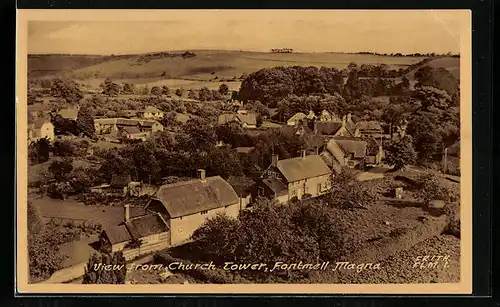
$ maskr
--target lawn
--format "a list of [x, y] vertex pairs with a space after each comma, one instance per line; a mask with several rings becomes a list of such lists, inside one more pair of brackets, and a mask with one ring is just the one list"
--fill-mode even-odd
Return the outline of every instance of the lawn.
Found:
[[86, 205], [71, 198], [65, 199], [67, 200], [53, 199], [48, 197], [44, 197], [33, 200], [33, 204], [39, 208], [42, 216], [49, 218], [74, 219], [80, 221], [92, 221], [100, 224], [104, 227], [116, 225], [122, 221], [124, 217], [123, 208], [118, 206], [94, 206]]

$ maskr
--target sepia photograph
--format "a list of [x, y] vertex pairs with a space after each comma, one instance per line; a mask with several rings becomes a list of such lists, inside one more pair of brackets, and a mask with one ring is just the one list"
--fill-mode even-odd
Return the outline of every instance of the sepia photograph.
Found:
[[158, 10], [154, 11], [72, 10], [19, 10], [17, 75], [17, 285], [19, 292], [122, 293], [470, 293], [472, 289], [472, 235], [471, 16], [468, 10], [356, 10]]

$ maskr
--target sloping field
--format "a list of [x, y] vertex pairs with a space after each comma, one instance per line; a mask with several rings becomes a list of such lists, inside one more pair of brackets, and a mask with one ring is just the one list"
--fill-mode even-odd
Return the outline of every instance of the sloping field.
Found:
[[[28, 67], [30, 72], [41, 71], [51, 72], [60, 71], [73, 71], [73, 76], [81, 79], [110, 77], [116, 79], [152, 78], [165, 79], [194, 79], [203, 80], [212, 79], [216, 76], [220, 78], [228, 78], [239, 77], [244, 73], [250, 73], [263, 68], [278, 66], [322, 66], [344, 68], [351, 62], [355, 62], [359, 65], [364, 64], [388, 64], [392, 69], [404, 68], [423, 59], [423, 57], [401, 57], [381, 56], [365, 54], [315, 53], [302, 53], [280, 54], [258, 52], [236, 51], [194, 51], [197, 55], [196, 57], [184, 59], [180, 57], [155, 59], [146, 63], [137, 61], [138, 57], [133, 55], [119, 58], [104, 57], [96, 58], [82, 58], [76, 55], [74, 60], [67, 59], [70, 56], [46, 55], [29, 56]], [[57, 62], [57, 57], [65, 58], [63, 62]]]
[[[444, 68], [448, 70], [456, 79], [460, 79], [460, 58], [448, 57], [441, 57], [443, 58], [439, 58], [432, 60], [425, 64], [425, 66], [429, 66], [433, 68]], [[408, 73], [407, 76], [409, 80], [413, 80], [415, 72], [421, 67], [417, 67], [417, 68]]]

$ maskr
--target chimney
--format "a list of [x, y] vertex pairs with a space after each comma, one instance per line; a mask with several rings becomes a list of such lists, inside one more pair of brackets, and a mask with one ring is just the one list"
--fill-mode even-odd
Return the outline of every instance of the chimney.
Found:
[[276, 167], [277, 167], [278, 157], [278, 155], [277, 154], [273, 154], [272, 157], [272, 161], [271, 166]]
[[126, 204], [124, 205], [125, 213], [125, 222], [126, 222], [130, 221], [130, 204]]
[[200, 169], [196, 170], [198, 171], [198, 176], [201, 182], [204, 183], [206, 182], [206, 173], [204, 169]]
[[347, 122], [350, 122], [352, 120], [351, 117], [351, 113], [348, 113], [347, 116]]
[[306, 157], [306, 150], [303, 149], [299, 152], [301, 153], [301, 157], [304, 158]]

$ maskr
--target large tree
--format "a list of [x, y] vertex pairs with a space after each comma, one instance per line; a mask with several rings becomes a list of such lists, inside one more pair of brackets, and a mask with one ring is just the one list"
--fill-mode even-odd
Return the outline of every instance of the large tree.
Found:
[[81, 107], [79, 111], [77, 117], [76, 122], [79, 129], [82, 133], [91, 138], [95, 136], [95, 131], [94, 120], [93, 115], [90, 109], [85, 107]]
[[72, 79], [67, 79], [55, 78], [52, 82], [51, 90], [51, 94], [55, 97], [60, 97], [64, 99], [70, 103], [76, 103], [80, 101], [84, 96], [78, 85]]
[[395, 170], [401, 169], [408, 165], [413, 165], [416, 161], [417, 155], [414, 149], [413, 144], [413, 140], [410, 135], [406, 134], [403, 138], [395, 137], [389, 141], [385, 147], [385, 161], [390, 164], [394, 165]]
[[28, 152], [29, 160], [34, 164], [42, 163], [48, 161], [50, 156], [50, 152], [51, 148], [49, 140], [47, 138], [43, 138], [31, 143], [28, 147]]

